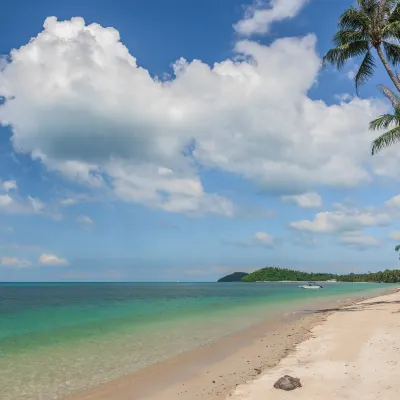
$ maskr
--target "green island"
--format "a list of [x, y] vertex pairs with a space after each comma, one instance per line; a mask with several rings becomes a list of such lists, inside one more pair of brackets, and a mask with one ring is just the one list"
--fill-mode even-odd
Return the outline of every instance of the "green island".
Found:
[[255, 271], [249, 274], [241, 273], [233, 273], [222, 278], [217, 282], [247, 282], [270, 281], [327, 281], [348, 282], [363, 282], [386, 283], [393, 283], [400, 282], [400, 270], [388, 270], [371, 273], [366, 273], [358, 274], [352, 273], [344, 275], [340, 275], [329, 273], [312, 273], [274, 267], [267, 267]]

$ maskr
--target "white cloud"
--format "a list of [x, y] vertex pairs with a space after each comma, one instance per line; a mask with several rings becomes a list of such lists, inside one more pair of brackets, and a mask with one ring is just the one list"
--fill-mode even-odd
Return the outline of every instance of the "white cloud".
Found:
[[258, 232], [254, 234], [252, 242], [253, 245], [258, 245], [266, 247], [274, 247], [276, 244], [276, 239], [271, 235], [264, 232]]
[[254, 34], [264, 34], [269, 32], [272, 23], [275, 22], [293, 18], [298, 15], [299, 12], [308, 1], [309, 0], [255, 0], [253, 5], [247, 7], [244, 18], [234, 25], [235, 30], [239, 33], [246, 36], [250, 36]]
[[7, 257], [3, 256], [1, 260], [1, 265], [5, 267], [14, 268], [23, 268], [28, 267], [32, 265], [31, 262], [28, 261], [24, 259], [21, 260], [17, 258], [13, 257]]
[[358, 71], [359, 67], [360, 66], [354, 65], [350, 68], [351, 69], [347, 71], [346, 76], [351, 80], [353, 80], [355, 77]]
[[41, 265], [54, 266], [64, 266], [68, 265], [68, 263], [66, 259], [57, 257], [56, 255], [42, 253], [39, 258], [37, 262]]
[[400, 240], [400, 232], [398, 231], [392, 231], [394, 232], [390, 232], [389, 237], [391, 240], [398, 241]]
[[276, 246], [278, 244], [279, 240], [273, 236], [267, 233], [263, 232], [256, 232], [250, 240], [242, 241], [225, 242], [226, 244], [231, 245], [242, 247], [259, 247], [272, 248]]
[[15, 180], [10, 180], [8, 181], [4, 181], [3, 184], [4, 190], [7, 192], [11, 190], [17, 189], [17, 184]]
[[363, 208], [350, 208], [343, 206], [339, 209], [334, 211], [328, 211], [317, 213], [313, 220], [303, 220], [290, 223], [290, 226], [296, 230], [321, 233], [329, 233], [333, 234], [341, 232], [352, 231], [358, 230], [364, 227], [379, 226], [385, 226], [390, 224], [390, 216], [387, 212], [373, 209]]
[[[0, 212], [10, 214], [39, 214], [44, 212], [45, 205], [40, 199], [34, 198], [30, 196], [24, 198], [20, 196], [16, 192], [18, 187], [16, 181], [12, 180], [4, 181], [1, 186], [4, 193], [2, 195], [0, 192]], [[13, 192], [12, 194], [9, 192]]]
[[[388, 176], [398, 169], [398, 158], [394, 151], [385, 152], [385, 157], [369, 157], [370, 143], [376, 134], [368, 130], [369, 121], [387, 108], [387, 104], [376, 100], [353, 98], [328, 107], [323, 101], [310, 99], [306, 94], [315, 83], [321, 62], [315, 50], [316, 40], [314, 36], [278, 39], [269, 46], [246, 40], [237, 42], [234, 49], [241, 61], [226, 60], [211, 67], [197, 59], [191, 62], [181, 59], [174, 64], [174, 78], [164, 82], [154, 79], [147, 70], [137, 65], [136, 60], [119, 40], [119, 34], [115, 29], [93, 24], [86, 26], [82, 18], [59, 22], [54, 17], [46, 19], [44, 31], [26, 45], [12, 51], [10, 61], [0, 73], [0, 94], [8, 99], [0, 108], [0, 121], [11, 126], [13, 147], [19, 152], [30, 154], [51, 169], [72, 180], [96, 189], [109, 190], [121, 199], [168, 211], [195, 215], [210, 213], [232, 216], [238, 212], [230, 200], [220, 194], [206, 192], [199, 176], [199, 167], [218, 170], [238, 175], [254, 182], [265, 192], [289, 195], [312, 192], [316, 186], [351, 187], [370, 182], [376, 176]], [[277, 1], [272, 3], [277, 11], [285, 3]], [[291, 11], [299, 6], [291, 2]]]
[[358, 250], [364, 250], [372, 247], [376, 247], [380, 246], [380, 242], [372, 236], [366, 235], [359, 231], [354, 231], [352, 232], [345, 232], [340, 235], [339, 239], [340, 243], [354, 248]]
[[394, 209], [395, 208], [400, 208], [400, 195], [396, 195], [387, 201], [385, 203], [386, 206]]
[[322, 203], [322, 199], [320, 195], [319, 194], [314, 192], [309, 192], [311, 193], [306, 193], [298, 195], [290, 195], [282, 196], [282, 200], [285, 202], [291, 202], [296, 204], [300, 207], [305, 208], [316, 208], [321, 207]]
[[184, 174], [180, 174], [170, 169], [157, 168], [151, 165], [143, 166], [139, 171], [133, 166], [120, 162], [114, 161], [108, 168], [108, 172], [114, 177], [113, 184], [113, 190], [122, 200], [145, 204], [149, 207], [160, 208], [169, 212], [176, 212], [194, 215], [205, 213], [214, 213], [232, 217], [235, 211], [233, 204], [227, 198], [214, 194], [209, 194], [205, 193], [199, 177], [189, 172]]
[[78, 200], [73, 198], [65, 198], [60, 200], [60, 204], [64, 206], [69, 206], [74, 205], [78, 203]]
[[93, 221], [90, 217], [86, 216], [80, 216], [77, 218], [77, 222], [83, 224], [89, 225], [93, 225], [94, 222]]
[[0, 195], [0, 208], [5, 208], [10, 205], [13, 201], [11, 197], [7, 194], [5, 195]]
[[33, 198], [29, 196], [25, 199], [17, 195], [11, 196], [7, 193], [8, 194], [0, 195], [0, 212], [11, 214], [39, 214], [43, 212], [44, 208], [44, 204], [38, 199]]

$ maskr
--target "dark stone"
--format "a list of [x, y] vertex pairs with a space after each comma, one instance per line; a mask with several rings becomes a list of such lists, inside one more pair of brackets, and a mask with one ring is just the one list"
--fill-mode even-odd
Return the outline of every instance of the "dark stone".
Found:
[[300, 384], [300, 379], [292, 377], [288, 375], [286, 375], [282, 377], [274, 384], [274, 388], [279, 389], [285, 390], [286, 391], [290, 391], [303, 386]]

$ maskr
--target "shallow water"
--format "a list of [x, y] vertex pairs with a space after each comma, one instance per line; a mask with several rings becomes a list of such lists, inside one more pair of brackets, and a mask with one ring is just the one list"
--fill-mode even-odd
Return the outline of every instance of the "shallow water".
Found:
[[145, 366], [286, 312], [300, 310], [313, 303], [378, 293], [388, 289], [389, 285], [367, 284], [324, 284], [324, 289], [316, 291], [300, 290], [296, 284], [268, 283], [127, 283], [112, 284], [98, 283], [86, 284], [0, 284], [0, 384], [2, 400], [36, 400], [59, 399], [70, 393], [87, 388], [137, 370]]

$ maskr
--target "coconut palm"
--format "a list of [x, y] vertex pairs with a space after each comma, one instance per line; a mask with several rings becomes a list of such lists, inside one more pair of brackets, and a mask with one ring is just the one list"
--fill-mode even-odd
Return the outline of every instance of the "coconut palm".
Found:
[[[399, 252], [400, 248], [400, 245], [398, 245], [395, 247], [395, 251], [398, 252]], [[400, 260], [400, 256], [399, 254], [399, 258]]]
[[[389, 129], [388, 131], [382, 134], [372, 142], [372, 146], [371, 149], [372, 155], [376, 154], [377, 152], [394, 144], [400, 140], [400, 97], [395, 93], [384, 85], [379, 85], [383, 93], [390, 101], [392, 105], [394, 110], [392, 114], [388, 113], [382, 115], [377, 118], [370, 123], [370, 129], [373, 130]], [[398, 251], [397, 247], [395, 251]]]
[[357, 92], [360, 86], [366, 82], [372, 75], [376, 66], [375, 59], [372, 50], [375, 49], [379, 58], [391, 79], [400, 93], [400, 81], [396, 75], [391, 69], [391, 65], [395, 66], [400, 63], [400, 47], [398, 44], [400, 40], [400, 0], [357, 0], [357, 7], [352, 6], [341, 15], [338, 25], [339, 31], [333, 36], [333, 42], [336, 47], [328, 51], [323, 60], [323, 65], [329, 63], [340, 69], [344, 66], [346, 62], [354, 58], [363, 57], [358, 70], [354, 78]]

